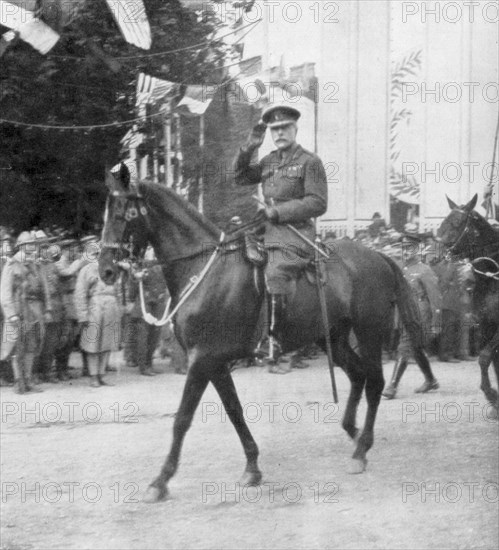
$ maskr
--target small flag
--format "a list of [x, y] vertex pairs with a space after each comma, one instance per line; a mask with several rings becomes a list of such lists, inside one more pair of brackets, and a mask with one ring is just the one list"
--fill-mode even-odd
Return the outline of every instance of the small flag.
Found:
[[199, 85], [193, 85], [187, 87], [186, 91], [182, 100], [178, 103], [177, 107], [185, 106], [189, 113], [195, 115], [203, 115], [209, 106], [213, 98], [213, 93], [207, 94], [205, 86]]
[[143, 1], [141, 0], [106, 0], [114, 18], [120, 29], [126, 41], [140, 48], [148, 50], [151, 46], [152, 40], [150, 27]]
[[136, 106], [140, 106], [144, 104], [153, 104], [165, 99], [168, 96], [176, 92], [178, 88], [178, 84], [151, 76], [144, 73], [139, 73], [137, 80], [136, 95]]

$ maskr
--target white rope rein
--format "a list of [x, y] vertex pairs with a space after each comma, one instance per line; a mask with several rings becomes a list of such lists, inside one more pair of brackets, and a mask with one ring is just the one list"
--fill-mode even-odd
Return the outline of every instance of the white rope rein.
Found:
[[[474, 260], [471, 264], [473, 271], [478, 274], [481, 275], [497, 280], [499, 280], [499, 265], [496, 261], [491, 258], [487, 257], [479, 257]], [[474, 267], [474, 263], [481, 260], [486, 260], [490, 262], [494, 265], [496, 269], [496, 273], [490, 272], [492, 271], [483, 272]]]
[[148, 312], [147, 312], [144, 298], [143, 279], [140, 277], [139, 284], [139, 291], [142, 314], [145, 321], [149, 324], [157, 326], [163, 326], [172, 322], [173, 318], [182, 306], [206, 276], [216, 257], [225, 238], [225, 234], [223, 231], [220, 237], [219, 244], [214, 251], [203, 269], [199, 274], [191, 277], [189, 282], [181, 294], [181, 298], [170, 314], [169, 311], [171, 303], [171, 298], [169, 299], [162, 317], [158, 319]]

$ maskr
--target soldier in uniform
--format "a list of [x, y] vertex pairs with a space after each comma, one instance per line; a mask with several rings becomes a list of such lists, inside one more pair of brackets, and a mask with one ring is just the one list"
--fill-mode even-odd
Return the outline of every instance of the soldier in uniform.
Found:
[[74, 291], [76, 283], [76, 277], [81, 268], [87, 264], [88, 260], [79, 253], [79, 247], [78, 242], [74, 239], [63, 239], [57, 243], [60, 254], [55, 263], [59, 276], [59, 280], [64, 310], [64, 317], [61, 329], [61, 341], [55, 352], [56, 369], [59, 380], [66, 380], [70, 378], [69, 371], [69, 358], [76, 342], [78, 336], [79, 328], [78, 321], [74, 304]]
[[[140, 373], [145, 376], [152, 376], [156, 374], [152, 367], [153, 354], [159, 342], [161, 327], [147, 323], [144, 319], [141, 304], [138, 280], [134, 277], [129, 278], [129, 300], [134, 303], [129, 315], [134, 330], [128, 332], [133, 338], [131, 344], [135, 349], [134, 358], [139, 368]], [[140, 278], [142, 279], [144, 300], [146, 312], [158, 319], [162, 318], [168, 299], [168, 293], [161, 266], [150, 262], [144, 264], [145, 270], [140, 273]]]
[[[262, 113], [262, 120], [253, 129], [245, 145], [241, 147], [235, 163], [235, 180], [238, 185], [254, 185], [262, 183], [266, 208], [261, 211], [266, 221], [265, 241], [270, 258], [266, 268], [266, 282], [269, 295], [269, 353], [270, 371], [281, 373], [278, 367], [280, 344], [288, 299], [295, 290], [297, 274], [306, 266], [313, 254], [313, 249], [286, 226], [290, 224], [313, 242], [315, 237], [315, 227], [312, 219], [323, 214], [327, 208], [327, 178], [322, 162], [318, 156], [306, 150], [296, 142], [297, 122], [301, 114], [296, 108], [288, 105], [271, 105]], [[252, 161], [255, 152], [263, 144], [266, 127], [270, 128], [272, 139], [277, 149], [256, 162]]]
[[20, 234], [16, 243], [14, 256], [7, 262], [3, 269], [0, 285], [0, 301], [5, 319], [3, 329], [0, 361], [12, 357], [12, 364], [17, 393], [24, 393], [28, 391], [42, 391], [34, 383], [32, 374], [35, 356], [40, 352], [43, 332], [45, 328], [45, 324], [51, 322], [50, 300], [48, 288], [40, 269], [40, 264], [36, 260], [39, 255], [39, 243], [34, 232], [25, 231]]
[[[0, 278], [5, 264], [6, 264], [10, 257], [12, 252], [11, 236], [0, 227]], [[0, 385], [12, 385], [11, 378], [12, 380], [12, 372], [10, 362], [1, 360], [0, 363]], [[0, 306], [0, 335], [3, 331], [3, 318], [2, 309]], [[0, 342], [0, 354], [1, 350], [2, 342]]]
[[57, 383], [59, 380], [53, 371], [53, 366], [56, 350], [59, 346], [63, 335], [61, 330], [63, 325], [64, 311], [59, 274], [55, 262], [56, 256], [53, 254], [58, 252], [58, 247], [49, 244], [50, 240], [43, 231], [37, 231], [38, 238], [40, 242], [40, 257], [38, 261], [40, 265], [40, 271], [47, 285], [48, 291], [48, 300], [47, 307], [51, 312], [51, 319], [45, 325], [40, 353], [35, 362], [35, 372], [37, 371], [39, 378], [42, 382], [48, 382]]
[[439, 360], [443, 362], [459, 363], [458, 357], [460, 348], [461, 328], [461, 312], [462, 308], [461, 299], [461, 287], [459, 279], [459, 267], [457, 263], [449, 260], [445, 257], [433, 267], [434, 270], [438, 277], [440, 289], [442, 296], [442, 328], [440, 338]]
[[[403, 269], [404, 275], [410, 286], [418, 305], [425, 339], [425, 347], [428, 341], [440, 313], [442, 302], [437, 280], [431, 268], [421, 261], [421, 238], [416, 234], [409, 233], [402, 238], [402, 253], [404, 265]], [[397, 358], [389, 385], [384, 389], [382, 394], [387, 400], [395, 397], [398, 385], [407, 367], [412, 354], [412, 345], [407, 331], [403, 328], [397, 351]], [[416, 389], [415, 393], [425, 393], [433, 389], [439, 389], [438, 381], [432, 375], [430, 370], [428, 374], [423, 373], [426, 379], [422, 386]]]

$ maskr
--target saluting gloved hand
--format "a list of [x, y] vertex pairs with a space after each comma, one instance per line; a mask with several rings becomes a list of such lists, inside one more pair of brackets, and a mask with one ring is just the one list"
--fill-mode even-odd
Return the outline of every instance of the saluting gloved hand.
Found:
[[278, 213], [276, 209], [272, 207], [266, 207], [265, 210], [265, 214], [267, 219], [272, 223], [277, 223], [279, 218]]
[[258, 124], [253, 127], [245, 146], [246, 150], [253, 150], [259, 148], [263, 143], [267, 126], [261, 121], [259, 121]]

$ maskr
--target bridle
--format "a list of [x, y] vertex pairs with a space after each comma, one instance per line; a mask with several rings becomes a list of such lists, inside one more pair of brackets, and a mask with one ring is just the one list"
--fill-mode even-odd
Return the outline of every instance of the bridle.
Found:
[[451, 255], [455, 249], [468, 234], [470, 230], [470, 222], [472, 219], [472, 211], [465, 212], [465, 211], [459, 209], [455, 209], [459, 212], [462, 213], [466, 213], [466, 219], [465, 226], [463, 230], [454, 244], [452, 244], [448, 249], [448, 251]]
[[130, 252], [129, 247], [123, 240], [124, 231], [127, 223], [141, 216], [144, 218], [148, 230], [151, 230], [151, 224], [149, 218], [148, 209], [146, 205], [145, 198], [139, 192], [128, 192], [112, 191], [107, 199], [104, 222], [107, 224], [109, 215], [109, 201], [112, 196], [115, 200], [119, 201], [119, 207], [114, 209], [114, 223], [119, 223], [120, 227], [120, 233], [119, 240], [112, 242], [103, 240], [102, 245], [103, 248], [108, 248]]
[[[487, 256], [482, 256], [477, 258], [476, 258], [470, 262], [471, 267], [476, 274], [487, 277], [492, 279], [499, 280], [499, 265], [494, 259]], [[470, 222], [475, 219], [473, 215], [473, 210], [466, 212], [467, 217], [466, 218], [465, 226], [455, 243], [448, 248], [448, 256], [452, 256], [454, 250], [469, 233], [471, 228]], [[480, 261], [485, 261], [489, 262], [493, 265], [497, 272], [485, 271], [479, 270], [474, 264]], [[465, 211], [459, 209], [455, 209], [461, 213], [465, 213]]]

